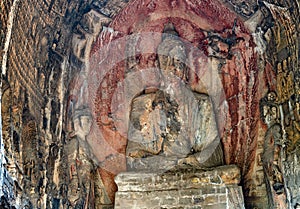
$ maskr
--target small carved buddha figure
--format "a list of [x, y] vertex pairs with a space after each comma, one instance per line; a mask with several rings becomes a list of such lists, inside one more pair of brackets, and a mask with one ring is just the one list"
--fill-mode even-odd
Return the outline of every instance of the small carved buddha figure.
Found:
[[70, 139], [68, 143], [65, 148], [66, 155], [68, 156], [68, 160], [70, 172], [70, 182], [68, 186], [68, 199], [72, 205], [80, 206], [86, 202], [87, 203], [89, 202], [88, 197], [91, 191], [90, 184], [91, 186], [91, 172], [94, 170], [96, 161], [90, 151], [90, 148], [87, 141], [87, 135], [89, 134], [92, 120], [91, 118], [92, 116], [87, 108], [79, 108], [74, 111], [73, 115], [74, 137]]
[[272, 186], [276, 194], [282, 194], [284, 191], [284, 187], [282, 171], [280, 162], [282, 157], [280, 153], [281, 148], [282, 144], [282, 137], [281, 126], [278, 124], [273, 124], [266, 133], [264, 145], [263, 162], [264, 169], [266, 173], [267, 177], [267, 179]]
[[268, 181], [268, 185], [272, 186], [273, 189], [277, 195], [284, 193], [284, 186], [282, 170], [281, 163], [283, 156], [281, 152], [282, 148], [285, 143], [280, 122], [280, 117], [278, 104], [276, 104], [278, 100], [277, 95], [273, 92], [269, 92], [266, 97], [262, 101], [262, 105], [263, 109], [262, 110], [264, 122], [266, 123], [269, 128], [265, 136], [264, 145], [264, 150], [262, 158], [263, 163], [264, 171], [266, 175], [266, 180]]

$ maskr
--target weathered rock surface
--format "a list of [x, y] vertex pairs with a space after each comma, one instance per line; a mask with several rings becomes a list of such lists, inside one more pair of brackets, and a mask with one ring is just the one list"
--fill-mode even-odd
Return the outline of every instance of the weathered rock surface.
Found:
[[159, 90], [158, 92], [142, 95], [136, 98], [132, 101], [132, 105], [128, 135], [128, 140], [126, 153], [127, 159], [127, 169], [132, 170], [169, 170], [173, 167], [179, 164], [188, 164], [192, 165], [196, 168], [215, 167], [223, 164], [223, 154], [217, 130], [213, 108], [210, 100], [207, 95], [190, 92], [187, 92], [179, 98], [171, 98], [175, 96]]
[[[209, 96], [213, 105], [216, 125], [209, 130], [218, 135], [222, 143], [225, 164], [236, 164], [241, 170], [241, 182], [246, 208], [296, 208], [300, 206], [299, 157], [300, 116], [299, 41], [299, 0], [289, 0], [246, 1], [240, 0], [205, 0], [201, 1], [183, 0], [130, 0], [76, 0], [72, 1], [58, 0], [35, 1], [3, 0], [0, 4], [0, 50], [1, 78], [1, 123], [0, 208], [112, 208], [117, 187], [113, 180], [117, 173], [126, 171], [126, 152], [130, 147], [127, 140], [147, 132], [132, 128], [132, 119], [141, 123], [145, 120], [148, 128], [157, 128], [162, 125], [163, 129], [144, 136], [148, 141], [156, 135], [164, 135], [178, 139], [183, 136], [189, 141], [180, 140], [191, 145], [194, 139], [191, 133], [183, 132], [182, 126], [185, 122], [191, 129], [196, 130], [195, 121], [205, 120], [196, 113], [197, 106], [190, 102], [185, 93], [190, 92]], [[150, 115], [143, 104], [137, 109], [134, 102], [160, 91], [173, 96], [173, 100], [161, 102], [170, 106], [160, 111], [156, 105]], [[158, 149], [151, 149], [147, 146], [147, 154], [155, 155], [162, 150], [164, 140], [159, 138]], [[186, 149], [184, 155], [192, 156], [195, 151]], [[185, 90], [178, 88], [180, 83], [185, 86]], [[205, 136], [206, 126], [201, 130]], [[183, 107], [189, 107], [184, 114]], [[160, 161], [166, 162], [164, 155]]]
[[132, 172], [120, 173], [115, 180], [119, 189], [116, 195], [115, 208], [200, 208], [235, 208], [240, 209], [245, 208], [244, 205], [242, 190], [238, 185], [240, 181], [240, 170], [235, 166], [225, 166], [216, 168], [212, 171], [201, 171], [192, 169], [180, 170], [173, 170], [173, 172], [160, 173], [146, 172]]

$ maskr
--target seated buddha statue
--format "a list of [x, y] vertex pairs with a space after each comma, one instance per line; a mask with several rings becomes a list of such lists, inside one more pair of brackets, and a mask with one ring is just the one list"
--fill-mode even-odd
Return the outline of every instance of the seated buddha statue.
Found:
[[[199, 169], [206, 169], [224, 164], [222, 145], [220, 141], [211, 98], [206, 94], [192, 91], [187, 84], [188, 74], [188, 67], [183, 63], [186, 57], [184, 43], [180, 40], [176, 31], [172, 24], [166, 24], [161, 43], [158, 47], [158, 57], [159, 69], [164, 79], [161, 86], [155, 90], [147, 91], [133, 99], [129, 119], [128, 142], [126, 152], [128, 170], [169, 170], [186, 165]], [[174, 77], [180, 81], [176, 83]]]
[[126, 150], [128, 170], [170, 170], [176, 167], [184, 165], [188, 165], [198, 169], [205, 169], [221, 165], [223, 164], [223, 153], [213, 112], [213, 107], [209, 97], [203, 94], [192, 92], [192, 98], [188, 98], [189, 94], [184, 98], [180, 98], [186, 102], [182, 106], [166, 92], [159, 90], [158, 91], [137, 97], [133, 100], [129, 126], [127, 150]]

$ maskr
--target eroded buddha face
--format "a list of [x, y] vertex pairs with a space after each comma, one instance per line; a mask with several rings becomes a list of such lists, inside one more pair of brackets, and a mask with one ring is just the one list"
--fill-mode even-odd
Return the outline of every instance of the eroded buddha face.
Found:
[[90, 113], [85, 110], [78, 110], [75, 112], [73, 124], [74, 124], [74, 129], [75, 133], [80, 139], [85, 140], [87, 135], [89, 134], [91, 128], [92, 122], [92, 118]]

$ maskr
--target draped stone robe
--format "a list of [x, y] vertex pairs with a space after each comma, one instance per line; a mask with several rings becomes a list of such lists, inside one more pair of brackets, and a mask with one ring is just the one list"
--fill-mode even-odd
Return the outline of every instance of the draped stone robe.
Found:
[[128, 168], [130, 170], [169, 170], [179, 165], [186, 164], [190, 165], [196, 168], [205, 168], [218, 166], [223, 164], [223, 154], [212, 105], [210, 98], [207, 95], [193, 92], [183, 95], [179, 98], [174, 98], [169, 94], [160, 90], [153, 93], [145, 94], [135, 98], [132, 103], [128, 136], [128, 143], [126, 151]]

